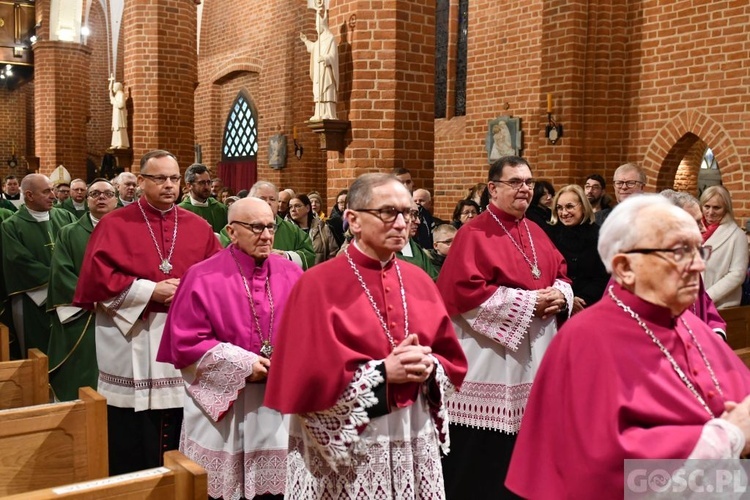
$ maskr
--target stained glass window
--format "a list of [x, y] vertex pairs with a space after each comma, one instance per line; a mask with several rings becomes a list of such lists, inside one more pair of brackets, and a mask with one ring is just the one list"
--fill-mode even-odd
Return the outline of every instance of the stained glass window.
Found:
[[257, 156], [258, 146], [257, 137], [258, 139], [257, 124], [254, 108], [243, 92], [240, 92], [237, 97], [230, 110], [226, 123], [222, 150], [224, 159], [237, 159], [253, 157]]

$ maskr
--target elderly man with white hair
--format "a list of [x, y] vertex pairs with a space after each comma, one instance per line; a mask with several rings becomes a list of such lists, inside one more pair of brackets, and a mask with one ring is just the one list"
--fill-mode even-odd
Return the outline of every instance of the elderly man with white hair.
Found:
[[659, 195], [642, 195], [629, 198], [616, 207], [601, 229], [598, 250], [605, 265], [616, 280], [600, 302], [568, 320], [543, 358], [527, 407], [506, 483], [509, 489], [526, 498], [623, 498], [625, 459], [736, 459], [750, 450], [750, 372], [726, 344], [689, 310], [699, 292], [700, 275], [712, 250], [702, 245], [701, 233], [690, 215]]

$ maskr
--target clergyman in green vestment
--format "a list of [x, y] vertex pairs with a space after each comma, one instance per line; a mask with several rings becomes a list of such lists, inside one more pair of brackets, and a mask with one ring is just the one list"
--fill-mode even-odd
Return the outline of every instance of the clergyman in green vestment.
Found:
[[6, 290], [11, 299], [13, 320], [21, 352], [24, 357], [28, 348], [36, 348], [46, 353], [48, 347], [50, 331], [50, 319], [45, 306], [47, 298], [51, 259], [55, 238], [62, 227], [75, 221], [75, 217], [68, 211], [53, 207], [55, 197], [51, 181], [43, 174], [29, 174], [20, 182], [25, 202], [13, 215], [4, 221], [0, 227], [3, 253], [2, 258], [3, 274]]
[[68, 401], [78, 398], [78, 387], [91, 387], [96, 389], [99, 374], [96, 355], [95, 332], [95, 313], [73, 306], [72, 303], [87, 244], [94, 228], [102, 217], [117, 207], [116, 191], [111, 183], [104, 179], [96, 179], [89, 187], [87, 195], [88, 212], [77, 221], [61, 229], [58, 233], [52, 257], [47, 308], [51, 315], [51, 331], [48, 354], [49, 359], [50, 381], [57, 400]]
[[[12, 319], [10, 303], [6, 289], [3, 277], [2, 265], [0, 264], [0, 322], [9, 327], [10, 339], [10, 360], [20, 359], [21, 356]], [[10, 217], [17, 210], [14, 205], [12, 210], [0, 207], [0, 222]], [[2, 258], [2, 246], [0, 240], [0, 262]]]
[[211, 226], [215, 233], [220, 233], [227, 224], [227, 207], [222, 203], [211, 197], [211, 185], [210, 172], [205, 165], [195, 163], [187, 168], [185, 174], [185, 181], [189, 190], [187, 195], [179, 206], [196, 214], [207, 221]]
[[73, 214], [76, 220], [82, 216], [87, 212], [86, 197], [87, 185], [82, 179], [74, 179], [70, 185], [70, 197], [66, 199], [58, 205], [61, 208], [67, 210]]

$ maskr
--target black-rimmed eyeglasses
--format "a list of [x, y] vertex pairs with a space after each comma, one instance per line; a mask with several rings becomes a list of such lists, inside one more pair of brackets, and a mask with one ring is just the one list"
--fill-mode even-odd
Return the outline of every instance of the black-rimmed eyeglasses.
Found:
[[177, 175], [170, 176], [156, 175], [144, 174], [140, 174], [140, 176], [150, 180], [154, 182], [154, 183], [158, 185], [163, 185], [168, 179], [174, 184], [179, 184], [181, 180], [181, 176]]
[[238, 224], [247, 229], [258, 235], [262, 234], [264, 230], [268, 230], [270, 234], [274, 234], [279, 226], [275, 223], [266, 224], [258, 223], [250, 223], [242, 221], [235, 220], [230, 222], [229, 224]]
[[110, 199], [114, 197], [115, 196], [115, 192], [111, 191], [103, 191], [93, 190], [95, 191], [90, 191], [87, 195], [90, 199], [95, 199], [103, 195], [106, 199]]
[[677, 248], [661, 249], [650, 248], [640, 249], [633, 249], [622, 253], [625, 254], [649, 254], [663, 252], [672, 253], [674, 262], [678, 263], [682, 261], [687, 257], [691, 258], [697, 253], [703, 261], [707, 261], [710, 257], [712, 252], [712, 246], [695, 246], [685, 245]]
[[524, 185], [530, 189], [533, 189], [536, 182], [536, 180], [532, 178], [527, 179], [511, 179], [507, 181], [503, 180], [492, 180], [489, 182], [497, 183], [501, 183], [506, 185], [510, 187], [515, 190], [520, 190], [523, 185]]
[[615, 181], [614, 184], [616, 188], [621, 188], [625, 187], [626, 188], [631, 189], [639, 185], [646, 184], [642, 182], [634, 180], [631, 180], [627, 181]]
[[356, 212], [364, 212], [375, 216], [385, 223], [393, 223], [397, 218], [399, 214], [403, 216], [406, 223], [419, 219], [419, 214], [418, 210], [412, 209], [399, 210], [394, 207], [383, 207], [385, 208], [373, 209], [368, 208], [358, 209], [351, 209]]

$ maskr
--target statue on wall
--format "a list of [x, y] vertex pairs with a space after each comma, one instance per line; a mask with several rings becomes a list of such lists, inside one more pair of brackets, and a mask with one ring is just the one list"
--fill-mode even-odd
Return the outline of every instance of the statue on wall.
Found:
[[111, 149], [128, 149], [130, 146], [127, 133], [127, 112], [126, 103], [127, 99], [121, 83], [114, 81], [114, 76], [110, 75], [109, 82], [110, 101], [113, 107]]
[[313, 42], [308, 39], [304, 33], [300, 33], [300, 39], [305, 43], [307, 50], [311, 54], [310, 63], [310, 75], [313, 85], [313, 94], [315, 105], [315, 111], [310, 121], [337, 120], [336, 102], [339, 79], [338, 49], [334, 35], [330, 30], [328, 24], [328, 12], [324, 4], [324, 0], [315, 0], [317, 41]]

